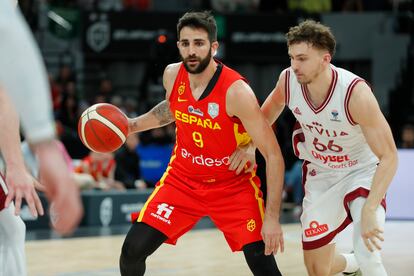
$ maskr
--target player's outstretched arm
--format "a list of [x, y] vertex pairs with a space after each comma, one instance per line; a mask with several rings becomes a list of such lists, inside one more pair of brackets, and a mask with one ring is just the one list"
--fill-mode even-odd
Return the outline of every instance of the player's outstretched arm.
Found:
[[129, 120], [129, 133], [141, 132], [147, 130], [164, 126], [176, 121], [170, 109], [169, 98], [176, 77], [179, 69], [180, 63], [175, 63], [167, 66], [164, 71], [163, 78], [163, 85], [166, 91], [166, 99], [158, 104], [149, 111], [148, 112], [137, 117]]
[[39, 198], [35, 190], [35, 180], [28, 172], [25, 166], [21, 148], [19, 129], [19, 121], [18, 116], [11, 101], [8, 96], [2, 88], [0, 88], [0, 128], [2, 131], [2, 135], [0, 135], [0, 149], [6, 165], [6, 181], [8, 192], [5, 204], [6, 209], [9, 206], [10, 202], [14, 200], [15, 204], [15, 214], [19, 215], [23, 198], [25, 199], [33, 216], [37, 217], [38, 214], [43, 215], [43, 208]]
[[266, 209], [262, 233], [263, 239], [265, 243], [265, 254], [267, 255], [278, 252], [279, 247], [283, 252], [284, 248], [283, 235], [279, 220], [284, 173], [284, 162], [279, 145], [273, 132], [269, 124], [266, 120], [261, 111], [256, 98], [252, 90], [245, 82], [240, 80], [235, 82], [229, 89], [227, 96], [227, 100], [226, 109], [229, 116], [237, 116], [242, 122], [249, 135], [264, 157], [266, 161], [267, 189], [267, 196]]
[[261, 108], [262, 111], [266, 119], [271, 126], [275, 122], [282, 112], [285, 106], [285, 85], [286, 85], [285, 81], [286, 71], [283, 71], [280, 75], [276, 85], [266, 99]]
[[141, 132], [147, 130], [164, 126], [169, 124], [174, 121], [173, 115], [170, 110], [169, 103], [166, 99], [158, 104], [146, 113], [134, 118], [128, 120], [129, 128], [129, 133]]
[[360, 125], [366, 140], [370, 147], [379, 160], [379, 164], [374, 176], [370, 192], [362, 211], [361, 227], [363, 238], [368, 249], [372, 251], [374, 248], [381, 249], [378, 240], [383, 240], [382, 233], [384, 229], [379, 229], [376, 218], [376, 211], [385, 195], [397, 168], [398, 159], [396, 146], [389, 126], [369, 86], [364, 82], [359, 82], [355, 87], [350, 99], [349, 108], [352, 120], [356, 123]]

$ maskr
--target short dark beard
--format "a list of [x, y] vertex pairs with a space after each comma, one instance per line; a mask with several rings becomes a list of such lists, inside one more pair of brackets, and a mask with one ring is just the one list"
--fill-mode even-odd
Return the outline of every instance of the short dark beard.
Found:
[[207, 56], [203, 59], [199, 60], [199, 64], [195, 69], [191, 69], [187, 64], [187, 62], [190, 58], [194, 58], [192, 57], [184, 58], [184, 57], [180, 55], [181, 59], [183, 62], [184, 66], [188, 73], [195, 74], [199, 74], [203, 72], [206, 69], [210, 62], [212, 55], [210, 50]]

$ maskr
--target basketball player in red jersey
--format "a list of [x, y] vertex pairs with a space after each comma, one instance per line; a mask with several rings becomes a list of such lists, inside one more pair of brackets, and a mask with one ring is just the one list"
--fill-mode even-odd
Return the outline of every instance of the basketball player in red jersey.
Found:
[[[143, 275], [145, 271], [145, 260], [151, 254], [164, 242], [175, 243], [179, 237], [188, 231], [204, 216], [209, 216], [223, 233], [232, 251], [243, 251], [247, 262], [254, 275], [281, 275], [272, 254], [279, 250], [283, 251], [283, 237], [279, 219], [284, 165], [279, 146], [271, 129], [261, 112], [254, 94], [242, 76], [213, 58], [218, 48], [216, 23], [213, 16], [207, 12], [190, 12], [181, 17], [177, 26], [178, 40], [177, 44], [183, 62], [168, 65], [164, 72], [163, 81], [167, 98], [147, 113], [130, 120], [129, 131], [134, 133], [166, 125], [175, 121], [176, 125], [176, 144], [166, 171], [137, 217], [124, 242], [120, 259], [121, 275]], [[250, 142], [250, 136], [266, 159], [268, 196], [265, 210], [259, 186], [259, 181], [254, 171], [237, 175], [234, 171], [229, 170], [229, 156], [238, 146]]]
[[[363, 79], [348, 71], [330, 64], [335, 51], [336, 41], [329, 28], [319, 23], [309, 20], [290, 29], [286, 36], [291, 66], [281, 73], [277, 84], [261, 108], [270, 123], [275, 121], [287, 104], [298, 121], [293, 133], [294, 153], [303, 160], [303, 179], [305, 194], [301, 219], [304, 255], [305, 262], [309, 275], [331, 275], [342, 271], [346, 273], [381, 276], [387, 275], [381, 261], [380, 252], [385, 220], [385, 193], [397, 169], [397, 151], [389, 126], [382, 113], [370, 87]], [[354, 254], [335, 255], [335, 236], [352, 222], [354, 229], [353, 240]], [[356, 272], [359, 265], [360, 271]]]

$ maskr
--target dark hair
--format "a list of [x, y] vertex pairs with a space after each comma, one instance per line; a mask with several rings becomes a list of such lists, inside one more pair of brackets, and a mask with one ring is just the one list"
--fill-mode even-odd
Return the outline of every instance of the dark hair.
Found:
[[211, 43], [217, 41], [217, 27], [216, 22], [213, 16], [210, 11], [204, 11], [202, 12], [188, 12], [183, 15], [179, 20], [177, 26], [177, 33], [178, 41], [180, 38], [180, 32], [184, 27], [197, 28], [202, 28], [208, 33], [208, 37]]
[[296, 26], [290, 28], [288, 33], [286, 33], [287, 44], [288, 46], [299, 43], [304, 42], [311, 44], [314, 47], [319, 49], [328, 50], [332, 57], [334, 56], [335, 52], [336, 44], [336, 40], [329, 27], [322, 24], [313, 20], [305, 20], [305, 21]]

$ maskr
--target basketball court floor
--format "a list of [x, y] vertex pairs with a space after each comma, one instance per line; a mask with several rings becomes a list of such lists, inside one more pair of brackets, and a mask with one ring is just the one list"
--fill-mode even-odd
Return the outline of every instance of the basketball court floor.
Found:
[[[115, 227], [80, 229], [76, 232], [75, 237], [62, 239], [47, 231], [28, 231], [26, 248], [29, 276], [107, 276], [120, 275], [118, 268], [118, 259], [125, 234], [129, 230], [129, 225]], [[228, 275], [235, 276], [251, 275], [246, 264], [242, 253], [232, 253], [228, 247], [221, 233], [209, 224], [205, 225], [191, 231], [179, 240], [177, 246], [163, 245], [147, 262], [147, 275], [154, 276], [224, 276]], [[414, 231], [414, 221], [387, 221], [385, 231], [385, 241], [382, 254], [386, 268], [390, 276], [414, 276], [414, 243], [412, 239]], [[302, 258], [300, 231], [300, 227], [298, 223], [283, 224], [285, 243], [285, 250], [283, 254], [277, 253], [276, 258], [283, 275], [292, 276], [307, 275]], [[351, 227], [348, 227], [339, 238], [337, 244], [339, 249], [349, 252], [351, 248]]]

